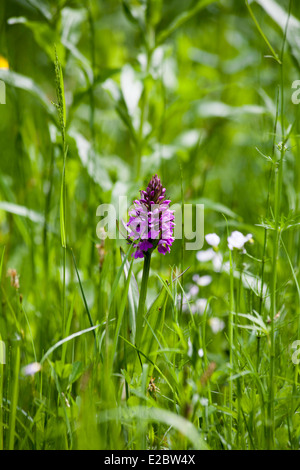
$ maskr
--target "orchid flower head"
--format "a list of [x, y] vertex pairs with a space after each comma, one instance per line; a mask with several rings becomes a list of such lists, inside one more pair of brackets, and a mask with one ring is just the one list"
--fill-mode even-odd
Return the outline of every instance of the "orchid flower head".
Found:
[[134, 201], [133, 207], [129, 212], [129, 221], [127, 224], [128, 238], [128, 242], [133, 244], [135, 251], [133, 255], [136, 258], [144, 258], [146, 253], [151, 253], [156, 247], [158, 252], [164, 255], [169, 252], [174, 239], [173, 232], [175, 224], [174, 219], [174, 211], [170, 209], [170, 200], [165, 198], [166, 189], [162, 185], [159, 177], [155, 174], [150, 180], [146, 189], [140, 191], [142, 197]]

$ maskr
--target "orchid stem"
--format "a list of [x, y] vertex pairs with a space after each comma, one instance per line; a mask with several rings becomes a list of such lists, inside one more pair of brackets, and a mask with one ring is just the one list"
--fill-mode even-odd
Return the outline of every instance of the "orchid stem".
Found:
[[150, 269], [151, 257], [151, 253], [145, 252], [144, 258], [144, 262], [142, 280], [138, 307], [136, 325], [137, 323], [136, 334], [136, 346], [139, 347], [139, 343], [141, 336], [141, 332], [143, 321], [146, 305], [146, 301], [148, 282]]

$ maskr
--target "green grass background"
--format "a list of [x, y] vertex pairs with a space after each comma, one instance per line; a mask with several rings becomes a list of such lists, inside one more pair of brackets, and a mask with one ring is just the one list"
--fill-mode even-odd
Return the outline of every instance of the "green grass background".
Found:
[[[0, 53], [10, 66], [0, 69], [0, 79], [6, 83], [6, 104], [1, 106], [0, 129], [0, 269], [1, 274], [0, 334], [6, 348], [6, 363], [0, 366], [0, 449], [298, 449], [300, 435], [298, 366], [292, 362], [293, 342], [300, 337], [299, 291], [299, 187], [300, 183], [298, 106], [292, 102], [293, 82], [300, 79], [299, 31], [300, 17], [298, 1], [272, 0], [242, 1], [84, 0], [3, 0], [0, 7]], [[96, 209], [101, 204], [116, 204], [122, 195], [131, 203], [156, 172], [160, 177], [173, 204], [205, 204], [204, 234], [215, 232], [222, 238], [219, 249], [223, 262], [219, 270], [211, 261], [199, 262], [196, 250], [186, 250], [185, 240], [176, 240], [169, 255], [153, 254], [147, 293], [147, 315], [141, 328], [136, 314], [144, 260], [132, 261], [125, 241], [109, 239], [98, 249]], [[226, 237], [234, 230], [253, 234], [254, 243], [246, 245], [247, 253], [229, 252]], [[211, 283], [190, 297], [194, 274], [211, 276]], [[41, 371], [28, 377], [22, 368], [33, 362], [41, 363]], [[8, 269], [16, 269], [19, 276], [19, 289], [11, 285]], [[224, 328], [215, 333], [212, 318], [224, 323]], [[199, 299], [207, 299], [206, 309], [199, 312]], [[191, 301], [182, 309], [179, 294]], [[142, 367], [134, 346], [138, 343]], [[55, 73], [55, 47], [59, 63]]]

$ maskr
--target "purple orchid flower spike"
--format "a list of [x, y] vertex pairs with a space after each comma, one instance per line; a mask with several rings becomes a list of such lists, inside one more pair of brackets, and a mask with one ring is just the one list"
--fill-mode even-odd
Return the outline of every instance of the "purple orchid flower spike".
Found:
[[156, 174], [151, 179], [146, 190], [140, 191], [142, 197], [138, 200], [135, 200], [133, 208], [129, 213], [130, 218], [127, 227], [129, 234], [128, 241], [134, 245], [135, 252], [132, 256], [136, 258], [144, 258], [145, 254], [151, 254], [156, 247], [158, 252], [164, 255], [169, 252], [174, 239], [173, 234], [174, 224], [174, 211], [170, 209], [170, 200], [165, 198], [166, 189], [164, 189], [159, 178]]

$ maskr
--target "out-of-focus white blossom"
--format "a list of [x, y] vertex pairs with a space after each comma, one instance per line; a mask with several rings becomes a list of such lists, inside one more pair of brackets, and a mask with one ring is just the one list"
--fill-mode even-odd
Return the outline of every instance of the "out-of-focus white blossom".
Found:
[[199, 262], [205, 262], [212, 261], [214, 271], [216, 272], [220, 272], [222, 267], [223, 262], [223, 258], [220, 252], [216, 252], [213, 248], [210, 248], [206, 250], [202, 250], [198, 252], [197, 251], [196, 257]]
[[201, 397], [200, 400], [201, 405], [205, 407], [207, 407], [209, 404], [209, 400], [207, 398], [203, 397]]
[[188, 349], [187, 354], [190, 358], [192, 356], [193, 352], [193, 347], [190, 337], [188, 340]]
[[202, 348], [201, 347], [198, 351], [198, 354], [201, 359], [204, 355], [204, 352]]
[[[188, 340], [188, 348], [187, 355], [190, 357], [192, 357], [193, 353], [193, 347], [190, 337]], [[202, 348], [199, 348], [197, 352], [199, 357], [202, 358], [204, 356], [204, 352]]]
[[208, 233], [205, 237], [206, 242], [211, 246], [215, 248], [218, 247], [218, 246], [220, 242], [220, 238], [217, 234], [213, 233], [209, 234]]
[[213, 268], [215, 272], [220, 272], [222, 268], [223, 262], [223, 258], [221, 254], [219, 253], [215, 253], [215, 255], [213, 259], [212, 260]]
[[213, 333], [216, 334], [221, 331], [225, 328], [225, 322], [216, 317], [214, 317], [209, 319], [209, 323]]
[[[199, 298], [194, 300], [183, 297], [182, 304], [182, 309], [183, 313], [187, 313], [198, 314], [202, 315], [204, 312], [206, 308], [207, 304], [207, 299], [203, 298]], [[181, 303], [181, 295], [178, 295], [177, 302], [178, 308], [180, 307]]]
[[202, 287], [207, 286], [212, 282], [212, 277], [209, 275], [200, 276], [197, 274], [195, 274], [192, 279], [197, 285]]
[[192, 285], [189, 291], [186, 295], [189, 301], [192, 297], [195, 297], [199, 292], [199, 287], [196, 285]]
[[41, 364], [37, 362], [33, 362], [22, 368], [22, 374], [25, 376], [33, 376], [33, 375], [41, 370]]
[[244, 245], [251, 240], [252, 240], [252, 234], [247, 234], [245, 237], [241, 232], [237, 231], [233, 231], [229, 237], [227, 239], [228, 244], [228, 248], [231, 250], [235, 249], [239, 250], [243, 250], [243, 252], [245, 252]]
[[207, 299], [203, 298], [198, 298], [200, 299], [196, 299], [196, 301], [190, 305], [191, 311], [194, 314], [198, 314], [202, 315], [204, 312], [206, 308], [207, 304]]
[[211, 261], [214, 257], [215, 255], [215, 251], [211, 248], [210, 248], [206, 250], [202, 250], [198, 252], [197, 251], [196, 257], [198, 261], [203, 262]]

